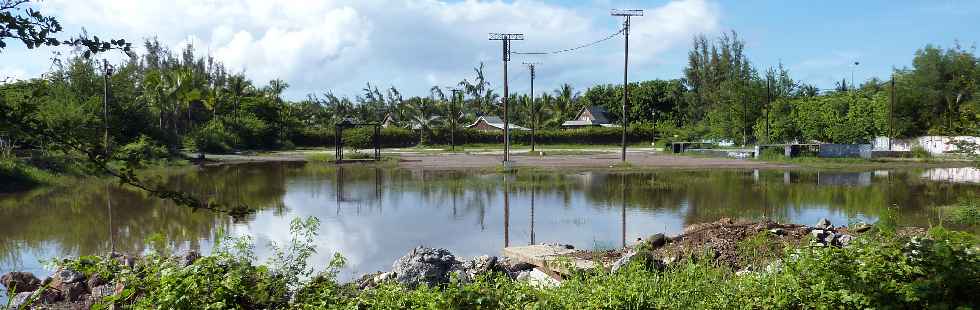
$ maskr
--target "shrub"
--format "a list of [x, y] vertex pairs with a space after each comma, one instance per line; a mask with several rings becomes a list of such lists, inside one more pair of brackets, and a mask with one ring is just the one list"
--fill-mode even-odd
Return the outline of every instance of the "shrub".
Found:
[[213, 120], [208, 122], [205, 126], [198, 128], [190, 137], [191, 141], [191, 145], [195, 150], [213, 153], [229, 153], [234, 147], [238, 138], [221, 120]]
[[932, 158], [932, 154], [922, 146], [916, 145], [911, 148], [911, 153], [913, 158], [917, 158], [924, 159]]
[[167, 157], [169, 155], [165, 147], [159, 144], [155, 141], [144, 135], [141, 135], [137, 140], [123, 146], [119, 150], [119, 152], [124, 159], [135, 162], [141, 162], [163, 158]]

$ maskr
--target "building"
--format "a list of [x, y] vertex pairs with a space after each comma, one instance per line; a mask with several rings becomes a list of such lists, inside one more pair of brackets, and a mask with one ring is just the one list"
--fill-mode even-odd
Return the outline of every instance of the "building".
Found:
[[393, 115], [391, 113], [387, 113], [381, 123], [381, 127], [384, 128], [394, 127], [398, 127], [397, 122]]
[[[467, 126], [467, 128], [475, 129], [485, 131], [489, 131], [504, 130], [504, 123], [502, 119], [498, 117], [492, 116], [481, 116], [477, 118], [473, 124]], [[526, 131], [531, 129], [524, 127], [512, 123], [508, 125], [511, 130], [517, 130]]]
[[582, 109], [573, 120], [565, 121], [562, 125], [562, 127], [569, 128], [579, 128], [599, 126], [604, 127], [619, 127], [619, 125], [614, 124], [609, 120], [607, 111], [603, 108], [598, 106], [591, 106]]

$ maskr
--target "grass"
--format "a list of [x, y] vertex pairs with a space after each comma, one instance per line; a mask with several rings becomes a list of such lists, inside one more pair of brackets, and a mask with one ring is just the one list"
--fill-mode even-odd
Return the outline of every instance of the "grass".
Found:
[[331, 162], [335, 161], [335, 155], [324, 152], [320, 152], [316, 153], [307, 154], [305, 157], [308, 162], [322, 163], [327, 162]]

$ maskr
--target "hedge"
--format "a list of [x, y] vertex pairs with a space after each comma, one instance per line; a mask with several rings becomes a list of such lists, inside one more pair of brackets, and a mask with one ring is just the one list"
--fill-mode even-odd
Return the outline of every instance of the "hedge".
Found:
[[[617, 144], [621, 142], [622, 136], [622, 128], [608, 128], [596, 127], [591, 128], [560, 130], [536, 130], [535, 135], [535, 142], [541, 144]], [[381, 132], [381, 148], [409, 147], [417, 145], [419, 141], [418, 132], [401, 128], [384, 128]], [[310, 128], [302, 131], [293, 136], [293, 142], [299, 146], [333, 146], [335, 133], [333, 128]], [[472, 129], [458, 129], [455, 134], [455, 141], [457, 145], [470, 144], [486, 144], [503, 143], [503, 131], [484, 131]], [[349, 147], [366, 148], [372, 148], [373, 127], [360, 127], [344, 131], [344, 145]], [[649, 126], [631, 126], [627, 133], [628, 143], [642, 143], [655, 141], [658, 136], [655, 129]], [[426, 135], [427, 144], [445, 145], [450, 144], [451, 133], [449, 129], [441, 128], [432, 130]], [[517, 144], [530, 144], [531, 132], [525, 131], [511, 130], [511, 142]]]

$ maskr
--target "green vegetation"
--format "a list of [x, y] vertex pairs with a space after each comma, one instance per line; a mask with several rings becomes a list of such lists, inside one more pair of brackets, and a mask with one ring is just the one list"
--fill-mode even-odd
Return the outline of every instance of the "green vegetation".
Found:
[[109, 282], [123, 283], [122, 293], [105, 298], [96, 308], [103, 309], [113, 305], [136, 309], [177, 308], [292, 308], [296, 309], [351, 308], [376, 308], [393, 309], [416, 308], [458, 309], [705, 308], [951, 308], [976, 306], [980, 300], [976, 285], [980, 275], [980, 257], [975, 236], [934, 227], [925, 238], [895, 235], [884, 229], [860, 236], [849, 247], [779, 247], [764, 234], [739, 244], [740, 252], [767, 253], [756, 262], [767, 267], [739, 276], [729, 267], [714, 264], [709, 257], [670, 264], [666, 269], [660, 270], [638, 259], [616, 274], [601, 270], [587, 270], [567, 278], [559, 287], [545, 288], [514, 280], [501, 273], [486, 274], [467, 284], [454, 279], [448, 284], [410, 289], [393, 282], [387, 282], [375, 288], [360, 290], [353, 284], [339, 284], [335, 277], [345, 261], [336, 255], [324, 272], [314, 277], [305, 262], [315, 250], [310, 244], [318, 223], [313, 219], [292, 221], [293, 238], [288, 245], [275, 247], [271, 263], [256, 265], [249, 238], [227, 239], [216, 248], [215, 253], [183, 266], [177, 259], [153, 253], [132, 267], [125, 267], [114, 260], [92, 257], [61, 261], [60, 265], [80, 271], [89, 276], [97, 274]]
[[0, 193], [11, 192], [28, 189], [53, 182], [55, 178], [52, 174], [31, 165], [23, 163], [15, 159], [0, 159], [0, 179], [4, 180], [0, 184]]

